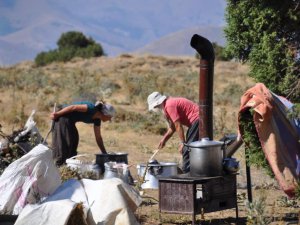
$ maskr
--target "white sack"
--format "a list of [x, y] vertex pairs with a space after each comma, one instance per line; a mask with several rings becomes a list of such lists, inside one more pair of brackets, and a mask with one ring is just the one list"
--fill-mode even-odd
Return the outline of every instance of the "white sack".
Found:
[[15, 225], [66, 225], [69, 219], [69, 217], [73, 210], [77, 205], [77, 203], [67, 199], [64, 200], [54, 201], [47, 202], [39, 205], [36, 204], [34, 205], [27, 204], [26, 206], [18, 217], [16, 223], [15, 221]]
[[138, 193], [129, 185], [125, 183], [119, 178], [111, 178], [113, 179], [101, 180], [95, 180], [83, 179], [82, 182], [87, 195], [88, 201], [90, 205], [90, 209], [87, 221], [89, 225], [101, 224], [102, 225], [132, 225], [139, 224], [136, 219], [133, 213], [140, 204], [141, 204], [142, 200]]
[[17, 215], [20, 213], [27, 203], [35, 203], [39, 201], [43, 198], [53, 193], [61, 183], [60, 174], [52, 158], [52, 151], [46, 145], [39, 144], [28, 153], [12, 163], [6, 168], [0, 178], [0, 214], [10, 214]]
[[83, 186], [82, 185], [80, 180], [72, 179], [68, 179], [70, 180], [65, 181], [62, 185], [58, 187], [54, 193], [48, 197], [42, 202], [44, 203], [49, 202], [53, 202], [59, 200], [64, 200], [68, 199], [71, 200], [76, 203], [82, 203], [84, 208], [84, 213], [85, 219], [87, 216], [87, 212], [89, 208], [89, 206], [87, 198], [86, 193]]

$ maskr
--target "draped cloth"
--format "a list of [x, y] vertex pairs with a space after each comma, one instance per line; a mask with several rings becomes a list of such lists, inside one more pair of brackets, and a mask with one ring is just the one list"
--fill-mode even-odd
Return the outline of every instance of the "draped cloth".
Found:
[[258, 138], [265, 156], [282, 190], [290, 197], [295, 197], [295, 190], [300, 178], [300, 118], [293, 119], [288, 117], [287, 115], [293, 104], [286, 99], [275, 94], [266, 88], [264, 84], [258, 82], [256, 85], [245, 92], [241, 98], [241, 103], [239, 111], [239, 130], [242, 140], [244, 134], [242, 133], [241, 120], [242, 114], [253, 108], [253, 122], [254, 122]]

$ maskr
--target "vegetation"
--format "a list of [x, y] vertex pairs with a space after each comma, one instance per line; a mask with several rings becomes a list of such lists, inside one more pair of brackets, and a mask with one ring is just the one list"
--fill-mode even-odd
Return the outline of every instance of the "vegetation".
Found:
[[[300, 20], [300, 6], [299, 1], [289, 0], [285, 1], [271, 0], [227, 0], [226, 18], [228, 25], [225, 29], [225, 34], [227, 38], [226, 54], [234, 57], [242, 62], [247, 62], [250, 66], [250, 71], [249, 75], [255, 79], [255, 81], [264, 83], [269, 89], [277, 94], [285, 96], [290, 100], [295, 103], [295, 107], [291, 117], [298, 119], [300, 118], [300, 40], [300, 32], [299, 28]], [[252, 119], [246, 119], [250, 114], [245, 114], [241, 126], [244, 131], [248, 162], [257, 166], [266, 169], [268, 174], [272, 174], [264, 156], [256, 135], [256, 131], [252, 123]]]
[[295, 103], [299, 103], [300, 97], [300, 32], [299, 28], [300, 18], [300, 5], [298, 1], [290, 0], [285, 1], [273, 0], [227, 0], [226, 18], [228, 25], [225, 30], [225, 34], [227, 39], [226, 53], [243, 62], [248, 62], [250, 66], [250, 74], [256, 81], [264, 83], [270, 90], [280, 95], [286, 96]]
[[252, 202], [248, 202], [246, 203], [247, 211], [247, 225], [266, 225], [270, 224], [271, 220], [267, 217], [266, 216], [266, 196], [260, 196], [258, 199]]
[[253, 113], [252, 109], [251, 109], [239, 114], [240, 116], [240, 130], [243, 135], [243, 140], [245, 144], [246, 154], [247, 163], [250, 165], [254, 165], [258, 168], [263, 168], [267, 174], [271, 177], [275, 177], [266, 159], [258, 137], [255, 125], [253, 121]]
[[49, 52], [42, 52], [37, 55], [35, 59], [35, 63], [39, 66], [43, 66], [52, 62], [57, 61], [67, 62], [68, 61], [75, 57], [87, 58], [101, 56], [104, 54], [103, 50], [101, 45], [96, 43], [92, 38], [87, 38], [83, 33], [75, 31], [70, 31], [62, 34], [58, 41], [57, 40], [58, 49], [47, 51]]

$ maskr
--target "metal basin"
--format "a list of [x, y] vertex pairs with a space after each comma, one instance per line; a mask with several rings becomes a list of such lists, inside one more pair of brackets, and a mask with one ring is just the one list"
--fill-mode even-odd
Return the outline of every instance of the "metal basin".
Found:
[[[176, 176], [177, 174], [177, 168], [178, 164], [173, 162], [160, 162], [156, 164], [148, 164], [148, 168], [147, 172], [145, 176], [145, 182], [140, 186], [144, 189], [158, 189], [159, 181], [158, 183], [158, 178], [161, 177], [165, 177]], [[146, 166], [146, 164], [141, 164], [137, 165], [137, 170], [138, 176], [143, 177], [145, 172]]]

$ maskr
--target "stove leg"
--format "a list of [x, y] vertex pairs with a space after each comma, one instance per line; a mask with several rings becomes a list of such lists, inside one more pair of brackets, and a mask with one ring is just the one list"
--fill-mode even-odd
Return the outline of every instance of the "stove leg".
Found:
[[161, 225], [162, 223], [161, 211], [160, 213], [159, 211], [159, 224]]
[[196, 217], [194, 212], [192, 215], [192, 225], [196, 225], [195, 224]]

